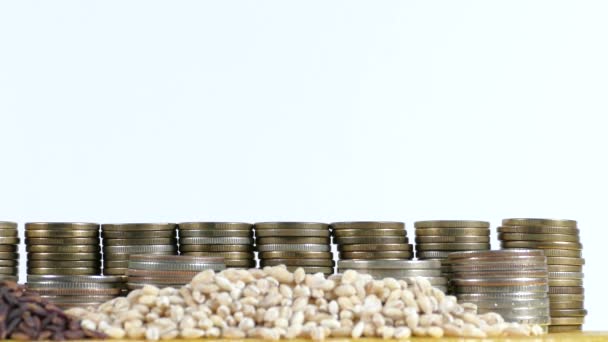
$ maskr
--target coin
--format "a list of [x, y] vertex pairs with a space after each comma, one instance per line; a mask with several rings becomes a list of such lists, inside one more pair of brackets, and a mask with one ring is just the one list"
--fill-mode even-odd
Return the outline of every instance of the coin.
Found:
[[449, 257], [447, 256], [453, 252], [454, 251], [417, 251], [415, 256], [419, 259], [445, 259]]
[[54, 238], [26, 238], [24, 243], [31, 245], [99, 245], [101, 239], [97, 238], [61, 238], [58, 237]]
[[556, 301], [551, 301], [551, 310], [570, 309], [583, 309], [584, 307], [584, 301], [566, 301], [562, 302]]
[[328, 251], [326, 252], [302, 251], [269, 251], [265, 252], [259, 252], [259, 259], [333, 259], [332, 253]]
[[583, 247], [581, 243], [575, 242], [549, 241], [501, 241], [501, 247], [505, 249], [514, 248], [525, 248], [548, 249], [558, 249], [579, 250]]
[[529, 278], [523, 277], [516, 277], [498, 278], [465, 278], [467, 279], [459, 278], [455, 278], [451, 279], [452, 283], [457, 286], [489, 286], [497, 288], [502, 286], [507, 287], [514, 287], [528, 285], [537, 285], [541, 287], [546, 288], [547, 281], [546, 277]]
[[475, 258], [478, 260], [484, 259], [488, 259], [494, 261], [498, 259], [515, 260], [512, 258], [538, 258], [535, 260], [540, 260], [544, 261], [543, 255], [544, 257], [543, 251], [536, 250], [532, 249], [512, 249], [508, 250], [490, 250], [468, 251], [463, 251], [455, 252], [450, 255], [450, 259], [454, 262], [458, 261], [460, 259], [464, 259], [464, 262], [468, 262], [471, 258]]
[[409, 251], [356, 251], [352, 252], [339, 252], [340, 259], [403, 259], [405, 260], [413, 258], [413, 253]]
[[147, 231], [170, 230], [175, 230], [177, 227], [177, 225], [173, 223], [124, 223], [120, 224], [101, 224], [102, 233], [110, 231]]
[[104, 283], [114, 283], [122, 281], [120, 277], [112, 277], [96, 275], [27, 275], [27, 283], [38, 282], [46, 282], [50, 281], [54, 282], [77, 283], [83, 282]]
[[582, 272], [582, 266], [580, 265], [548, 265], [547, 267], [549, 272]]
[[4, 260], [0, 259], [0, 266], [18, 266], [19, 262], [18, 260]]
[[267, 244], [265, 245], [258, 245], [256, 249], [260, 252], [275, 251], [299, 251], [322, 252], [328, 252], [331, 250], [329, 245], [325, 244]]
[[[179, 234], [180, 238], [193, 237], [234, 237], [249, 238], [253, 238], [253, 230], [180, 230]], [[298, 231], [290, 231], [296, 233]], [[329, 235], [329, 232], [326, 234]]]
[[16, 266], [0, 266], [0, 274], [10, 275], [14, 275], [18, 273], [18, 267]]
[[97, 253], [84, 252], [80, 253], [35, 253], [31, 252], [27, 254], [27, 259], [31, 261], [32, 260], [59, 260], [57, 261], [66, 260], [99, 260], [99, 254]]
[[415, 233], [416, 237], [423, 236], [490, 236], [490, 229], [486, 228], [416, 228]]
[[310, 222], [259, 222], [254, 224], [254, 228], [257, 230], [266, 229], [321, 229], [328, 230], [330, 225], [324, 223]]
[[[462, 293], [476, 293], [480, 294], [485, 293], [510, 293], [517, 292], [528, 293], [535, 292], [542, 293], [546, 293], [548, 289], [546, 281], [544, 285], [533, 285], [511, 286], [496, 286], [492, 285], [488, 286], [476, 286], [456, 285], [455, 292], [459, 294]], [[454, 281], [452, 278], [452, 282]]]
[[478, 308], [482, 308], [486, 309], [488, 308], [505, 309], [530, 308], [548, 308], [550, 305], [548, 298], [541, 298], [539, 299], [526, 299], [522, 300], [500, 299], [496, 299], [490, 300], [482, 299], [473, 302]]
[[585, 264], [585, 259], [581, 258], [558, 257], [557, 257], [547, 257], [547, 264], [554, 265], [570, 265], [581, 266]]
[[[135, 252], [135, 253], [128, 254], [130, 253], [116, 253], [108, 254], [110, 253], [103, 254], [103, 260], [106, 261], [127, 261], [129, 260], [131, 255], [136, 254], [141, 254], [141, 252], [139, 253]], [[178, 254], [174, 251], [162, 251], [158, 252], [149, 252], [145, 254], [154, 255], [176, 255]]]
[[587, 315], [587, 310], [583, 309], [557, 309], [551, 308], [551, 309], [550, 313], [552, 317], [583, 317]]
[[334, 265], [333, 260], [327, 259], [265, 259], [260, 261], [262, 267], [269, 266], [285, 265], [290, 266], [316, 266], [333, 267]]
[[89, 223], [67, 222], [33, 222], [25, 224], [25, 230], [65, 230], [92, 230], [99, 231], [99, 224], [95, 223]]
[[548, 275], [551, 278], [555, 278], [578, 279], [582, 279], [585, 275], [581, 272], [549, 272]]
[[3, 252], [16, 252], [18, 248], [17, 249], [17, 244], [12, 244], [8, 245], [0, 245], [0, 253]]
[[325, 267], [305, 266], [286, 266], [287, 270], [291, 272], [295, 272], [298, 268], [302, 268], [305, 272], [305, 273], [312, 274], [316, 273], [333, 274], [333, 268], [331, 267]]
[[568, 257], [581, 258], [583, 253], [579, 250], [572, 250], [550, 249], [543, 249], [545, 256], [550, 257]]
[[48, 267], [53, 268], [60, 268], [83, 267], [97, 267], [97, 268], [101, 266], [101, 261], [99, 260], [73, 261], [75, 260], [63, 261], [41, 260], [27, 260], [27, 268], [40, 268], [40, 267], [44, 268]]
[[98, 253], [101, 249], [99, 245], [26, 245], [26, 251], [30, 252], [49, 253]]
[[406, 236], [407, 232], [403, 228], [393, 229], [385, 229], [381, 228], [381, 229], [375, 228], [377, 229], [339, 229], [333, 231], [334, 236], [339, 238], [343, 237], [366, 236]]
[[186, 230], [241, 230], [252, 231], [253, 225], [248, 223], [236, 222], [183, 222], [178, 224], [180, 232]]
[[220, 257], [226, 260], [235, 259], [254, 259], [255, 257], [254, 252], [187, 252], [180, 255], [191, 256], [216, 257]]
[[126, 260], [114, 261], [105, 261], [104, 264], [104, 269], [107, 268], [128, 268], [129, 259]]
[[490, 223], [485, 221], [469, 220], [429, 220], [425, 221], [418, 221], [413, 225], [417, 228], [471, 228], [489, 228]]
[[406, 225], [402, 222], [390, 221], [345, 221], [343, 222], [334, 222], [329, 225], [335, 230], [348, 229], [361, 229], [365, 230], [380, 229], [399, 229], [404, 230]]
[[330, 245], [330, 239], [325, 237], [259, 237], [255, 240], [257, 245], [276, 244], [325, 244]]
[[561, 227], [565, 227], [576, 228], [578, 223], [574, 220], [560, 219], [549, 219], [527, 218], [512, 218], [508, 219], [503, 219], [502, 222], [503, 226], [540, 226]]
[[551, 320], [551, 325], [576, 325], [583, 324], [584, 322], [584, 317], [552, 317]]
[[201, 244], [210, 245], [253, 245], [253, 238], [245, 237], [185, 237], [180, 239], [180, 245], [197, 245]]
[[128, 268], [121, 268], [115, 267], [117, 268], [104, 268], [103, 273], [105, 275], [126, 275]]
[[353, 269], [365, 268], [374, 269], [423, 269], [439, 269], [441, 263], [436, 260], [338, 260], [338, 268]]
[[429, 243], [449, 243], [447, 242], [454, 243], [490, 243], [490, 236], [457, 236], [453, 235], [451, 236], [420, 236], [415, 238], [416, 244]]
[[404, 236], [400, 237], [395, 237], [387, 236], [385, 237], [346, 237], [336, 238], [338, 244], [344, 245], [357, 244], [408, 244], [408, 238]]
[[[156, 270], [158, 271], [150, 270], [141, 270], [129, 268], [127, 272], [127, 277], [136, 277], [140, 278], [144, 277], [154, 279], [167, 279], [172, 282], [175, 279], [180, 279], [185, 278], [189, 282], [199, 271], [168, 270]], [[225, 267], [222, 263], [222, 269], [225, 269]], [[217, 264], [213, 266], [218, 266]]]
[[583, 287], [579, 286], [563, 286], [561, 287], [552, 287], [550, 288], [548, 293], [551, 294], [584, 294], [584, 290]]
[[547, 278], [547, 270], [529, 270], [526, 268], [522, 268], [519, 270], [504, 270], [498, 271], [490, 270], [485, 270], [476, 272], [470, 271], [461, 271], [451, 270], [451, 278], [482, 278], [486, 279], [499, 278], [506, 278], [515, 276], [519, 277], [536, 278], [541, 278], [539, 277]]
[[[369, 269], [359, 268], [354, 270], [358, 271], [356, 272], [370, 274], [375, 278], [382, 278], [391, 277], [395, 278], [410, 277], [441, 277], [441, 270], [437, 269], [433, 270], [433, 269], [422, 270], [412, 269], [407, 269], [403, 270], [399, 269]], [[344, 268], [340, 268], [340, 270], [345, 270]]]
[[[548, 296], [551, 302], [551, 303], [556, 302], [565, 302], [563, 301], [569, 302], [584, 301], [584, 294], [582, 293], [577, 294], [567, 293], [549, 293]], [[549, 291], [556, 288], [557, 287], [550, 287]]]
[[498, 236], [499, 240], [508, 241], [553, 241], [576, 242], [581, 241], [577, 235], [553, 234], [544, 234], [510, 233], [499, 233]]
[[224, 263], [227, 268], [255, 268], [256, 264], [256, 261], [252, 259], [226, 259]]
[[490, 250], [490, 243], [428, 243], [426, 244], [420, 244], [416, 246], [417, 251], [450, 251], [473, 250]]
[[30, 267], [26, 270], [28, 274], [37, 275], [95, 275], [101, 273], [101, 272], [99, 267], [81, 267], [61, 268], [39, 267]]
[[210, 262], [206, 263], [189, 261], [186, 260], [182, 263], [153, 262], [147, 262], [129, 261], [128, 268], [132, 270], [144, 270], [150, 274], [152, 274], [151, 271], [160, 270], [164, 271], [168, 270], [183, 271], [194, 272], [198, 272], [203, 271], [208, 269], [217, 270], [221, 270], [225, 269], [223, 261], [222, 263], [214, 262]]
[[35, 291], [37, 288], [54, 289], [88, 289], [97, 290], [95, 289], [122, 288], [123, 286], [122, 281], [110, 282], [101, 283], [101, 282], [96, 283], [94, 282], [61, 282], [46, 281], [42, 282], [28, 282], [27, 287]]
[[4, 221], [0, 221], [0, 229], [11, 229], [16, 230], [18, 226], [18, 224], [14, 222]]
[[6, 275], [0, 274], [0, 281], [12, 281], [16, 282], [18, 281], [18, 277], [15, 273], [15, 275]]
[[65, 295], [44, 295], [40, 296], [56, 304], [60, 303], [61, 304], [69, 304], [74, 303], [74, 304], [94, 302], [103, 302], [111, 300], [116, 297], [112, 295], [91, 295], [83, 296], [79, 295], [75, 296]]
[[56, 230], [29, 230], [25, 231], [26, 241], [28, 237], [29, 238], [98, 238], [99, 234], [98, 230]]
[[342, 252], [368, 251], [383, 251], [381, 252], [390, 251], [412, 251], [412, 245], [404, 244], [400, 244], [362, 244], [342, 245], [338, 246], [338, 250]]
[[0, 237], [0, 244], [19, 244], [20, 240], [18, 237]]
[[550, 278], [548, 282], [550, 286], [555, 287], [562, 287], [579, 286], [583, 286], [583, 280], [581, 279], [557, 279], [553, 278], [553, 279]]
[[550, 325], [548, 328], [548, 332], [551, 333], [557, 333], [572, 332], [581, 331], [582, 329], [582, 325]]
[[577, 228], [560, 227], [538, 226], [499, 226], [496, 230], [500, 233], [516, 233], [539, 234], [558, 234], [579, 235], [579, 229]]
[[130, 245], [128, 246], [143, 245], [177, 245], [177, 238], [147, 238], [145, 239], [104, 239], [104, 246], [125, 246]]
[[139, 231], [103, 231], [102, 234], [104, 241], [107, 239], [137, 239], [160, 238], [175, 238], [176, 234], [175, 230], [143, 230]]
[[252, 245], [180, 245], [180, 252], [252, 252], [254, 249]]
[[121, 289], [117, 288], [111, 288], [89, 289], [83, 289], [71, 288], [67, 289], [63, 288], [43, 288], [39, 287], [35, 289], [39, 294], [50, 295], [66, 295], [73, 296], [84, 295], [86, 296], [94, 294], [97, 295], [118, 295], [121, 293]]
[[8, 238], [6, 237], [14, 238], [18, 237], [18, 233], [17, 230], [9, 229], [0, 229], [0, 238]]
[[153, 252], [177, 252], [177, 246], [173, 245], [123, 245], [121, 246], [104, 246], [103, 249], [104, 254], [123, 253], [133, 254], [137, 254]]

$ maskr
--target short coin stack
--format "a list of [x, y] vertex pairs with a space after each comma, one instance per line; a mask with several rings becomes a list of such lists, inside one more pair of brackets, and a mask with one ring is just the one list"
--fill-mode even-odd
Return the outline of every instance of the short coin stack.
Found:
[[506, 322], [514, 322], [536, 324], [546, 326], [550, 323], [548, 289], [548, 274], [545, 256], [539, 250], [500, 250], [496, 251], [475, 251], [451, 253], [449, 257], [452, 270], [452, 277], [450, 281], [459, 301], [473, 303], [477, 305], [479, 313], [494, 312], [501, 314]]
[[180, 288], [188, 283], [200, 272], [210, 269], [216, 271], [220, 271], [226, 268], [222, 258], [212, 257], [183, 256], [153, 255], [131, 255], [129, 262], [127, 287], [128, 285], [129, 290], [139, 289], [147, 284], [156, 286], [160, 288], [169, 287]]
[[382, 279], [388, 277], [399, 279], [405, 279], [408, 283], [412, 283], [412, 278], [419, 277], [423, 277], [427, 279], [431, 285], [445, 292], [447, 291], [447, 279], [441, 276], [441, 263], [437, 260], [388, 260], [338, 260], [338, 274], [350, 269], [358, 271], [360, 273], [370, 274], [373, 278]]
[[178, 251], [176, 235], [176, 225], [172, 223], [128, 223], [126, 224], [103, 224], [101, 228], [103, 241], [103, 254], [104, 266], [103, 271], [105, 275], [126, 276], [128, 268], [129, 255], [133, 254], [176, 255]]
[[549, 332], [561, 332], [581, 330], [584, 318], [587, 313], [584, 307], [583, 269], [582, 247], [576, 221], [572, 220], [537, 219], [504, 219], [498, 230], [501, 247], [505, 249], [522, 248], [528, 248], [541, 249], [547, 258], [549, 277], [549, 292], [551, 311], [551, 324], [549, 328]]
[[18, 248], [19, 242], [17, 227], [17, 223], [12, 222], [0, 221], [0, 281], [9, 280], [17, 282], [18, 280], [18, 267], [19, 259]]
[[25, 243], [28, 254], [27, 263], [27, 275], [64, 275], [68, 276], [83, 275], [101, 275], [101, 262], [99, 230], [99, 223], [60, 223], [25, 223]]
[[340, 260], [346, 260], [350, 259], [363, 260], [386, 259], [412, 259], [413, 255], [413, 246], [409, 243], [404, 222], [370, 221], [356, 221], [354, 222], [337, 222], [331, 223], [335, 243], [337, 244]]
[[307, 273], [323, 273], [327, 275], [333, 274], [334, 268], [334, 263], [331, 251], [331, 246], [329, 225], [323, 223], [305, 222], [263, 222], [254, 224], [256, 235], [256, 243], [261, 267], [281, 265], [286, 265], [291, 272], [301, 266]]
[[38, 292], [42, 297], [47, 299], [58, 306], [64, 309], [68, 309], [74, 307], [80, 307], [97, 306], [124, 293], [124, 284], [119, 277], [107, 276], [93, 276], [79, 275], [75, 276], [57, 275], [28, 275], [27, 280], [27, 285], [28, 289]]
[[226, 267], [237, 268], [254, 268], [256, 265], [254, 251], [254, 247], [253, 228], [252, 224], [236, 222], [189, 222], [178, 224], [179, 238], [179, 247], [181, 255], [195, 256], [218, 257], [224, 258]]

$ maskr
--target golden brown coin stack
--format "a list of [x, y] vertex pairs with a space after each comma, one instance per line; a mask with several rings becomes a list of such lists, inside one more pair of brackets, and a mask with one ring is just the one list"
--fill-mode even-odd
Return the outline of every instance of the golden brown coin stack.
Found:
[[188, 223], [178, 223], [179, 237], [179, 247], [181, 255], [208, 257], [220, 257], [224, 259], [226, 267], [235, 268], [253, 268], [256, 266], [254, 250], [253, 225], [248, 223], [232, 222], [188, 222]]
[[420, 260], [440, 260], [442, 264], [443, 275], [450, 280], [450, 270], [448, 256], [451, 252], [461, 251], [484, 250], [490, 250], [490, 235], [489, 222], [484, 221], [464, 220], [433, 220], [429, 221], [421, 221], [415, 222], [416, 246], [416, 257]]
[[306, 273], [323, 273], [327, 275], [334, 274], [334, 263], [331, 251], [331, 241], [329, 225], [324, 223], [304, 222], [261, 222], [255, 224], [256, 244], [261, 267], [269, 266], [284, 265], [292, 272], [299, 267], [304, 269]]
[[400, 259], [404, 260], [413, 259], [413, 246], [409, 242], [405, 228], [405, 224], [401, 222], [377, 221], [356, 221], [352, 222], [335, 222], [330, 224], [333, 231], [334, 240], [337, 245], [339, 256], [341, 260], [351, 260], [349, 259], [363, 260]]
[[153, 285], [160, 288], [168, 287], [179, 288], [187, 284], [199, 273], [206, 270], [221, 271], [226, 268], [222, 258], [216, 257], [182, 256], [156, 255], [131, 255], [129, 260], [128, 275], [128, 281], [127, 285], [130, 290], [139, 289], [146, 285]]
[[551, 319], [550, 332], [562, 332], [582, 330], [582, 326], [587, 312], [584, 308], [583, 267], [585, 261], [582, 257], [582, 247], [576, 220], [522, 218], [504, 219], [498, 230], [501, 247], [505, 249], [533, 248], [542, 250], [547, 258], [549, 277], [549, 291]]
[[18, 281], [18, 265], [19, 261], [18, 246], [20, 241], [18, 237], [17, 223], [4, 221], [0, 221], [0, 281], [5, 280]]
[[64, 309], [76, 307], [87, 307], [92, 306], [96, 307], [105, 302], [125, 293], [125, 286], [123, 281], [119, 277], [109, 276], [95, 276], [79, 275], [75, 276], [61, 275], [27, 275], [27, 289], [37, 292], [44, 298]]
[[28, 253], [27, 268], [27, 275], [63, 275], [67, 276], [86, 275], [101, 275], [101, 262], [99, 230], [99, 223], [69, 223], [49, 222], [25, 223], [25, 239], [26, 249]]
[[536, 324], [546, 327], [549, 323], [548, 273], [547, 269], [546, 258], [540, 250], [496, 250], [494, 251], [480, 251], [454, 252], [449, 255], [450, 264], [452, 269], [452, 277], [450, 281], [458, 299], [463, 302], [470, 302], [476, 304], [479, 313], [494, 312], [499, 313], [508, 322]]
[[104, 264], [103, 271], [104, 275], [126, 276], [128, 268], [129, 256], [133, 254], [172, 255], [177, 255], [178, 251], [176, 233], [176, 224], [172, 223], [127, 223], [123, 224], [102, 224], [101, 228], [103, 241], [103, 256]]

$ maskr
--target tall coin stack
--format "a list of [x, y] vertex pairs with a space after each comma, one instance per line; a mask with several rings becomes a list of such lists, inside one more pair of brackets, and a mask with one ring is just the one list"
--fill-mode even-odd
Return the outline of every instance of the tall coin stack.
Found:
[[582, 247], [576, 221], [572, 220], [537, 219], [506, 219], [502, 221], [502, 226], [498, 228], [501, 247], [505, 249], [522, 248], [528, 248], [541, 249], [547, 258], [549, 277], [549, 292], [551, 311], [551, 324], [549, 328], [549, 332], [561, 332], [582, 330], [582, 324], [587, 313], [584, 307], [583, 269]]
[[207, 257], [219, 257], [224, 258], [225, 267], [244, 268], [252, 268], [256, 266], [253, 244], [253, 225], [249, 223], [235, 222], [185, 222], [178, 224], [179, 236], [179, 250], [181, 255], [185, 255]]
[[101, 275], [101, 262], [99, 228], [99, 224], [95, 223], [25, 223], [25, 243], [28, 254], [27, 261], [27, 275], [64, 275], [68, 276], [83, 275]]
[[363, 260], [388, 259], [412, 259], [413, 255], [413, 246], [409, 243], [404, 222], [362, 221], [356, 221], [354, 222], [337, 222], [331, 223], [335, 243], [337, 244], [340, 260], [346, 260], [350, 259]]
[[408, 283], [412, 283], [411, 278], [418, 277], [423, 277], [427, 279], [433, 287], [437, 288], [444, 292], [447, 292], [447, 279], [441, 275], [441, 263], [437, 260], [403, 260], [388, 259], [384, 260], [338, 260], [338, 273], [342, 273], [347, 270], [354, 270], [363, 273], [370, 274], [373, 278], [382, 279], [388, 277], [399, 279], [405, 279]]
[[546, 327], [550, 323], [548, 289], [548, 274], [545, 256], [539, 250], [497, 250], [493, 251], [475, 251], [450, 253], [449, 258], [453, 273], [450, 281], [459, 301], [475, 303], [479, 313], [494, 312], [498, 313], [508, 322], [536, 324]]
[[128, 281], [127, 285], [130, 290], [139, 289], [146, 285], [153, 285], [160, 288], [168, 287], [179, 288], [187, 284], [200, 272], [207, 270], [220, 271], [226, 268], [222, 258], [212, 257], [182, 256], [154, 255], [131, 255], [129, 260], [128, 277]]
[[9, 280], [17, 282], [18, 280], [18, 267], [19, 261], [18, 246], [20, 241], [18, 237], [17, 223], [12, 222], [0, 221], [0, 281]]
[[333, 274], [334, 268], [334, 263], [331, 251], [331, 246], [329, 225], [323, 223], [301, 222], [262, 222], [254, 224], [256, 235], [256, 243], [261, 267], [280, 265], [285, 265], [291, 272], [301, 266], [306, 273], [323, 273], [327, 275]]
[[450, 269], [448, 257], [450, 253], [458, 251], [481, 250], [490, 250], [490, 235], [489, 222], [468, 220], [433, 220], [431, 221], [421, 221], [415, 222], [416, 248], [416, 258], [420, 260], [440, 260], [442, 264], [443, 275], [450, 280]]
[[176, 225], [172, 223], [128, 223], [124, 224], [102, 224], [101, 228], [103, 241], [103, 256], [104, 264], [103, 271], [104, 275], [127, 276], [129, 256], [133, 254], [172, 255], [176, 255], [178, 251], [176, 233]]
[[38, 292], [41, 296], [63, 309], [68, 309], [74, 307], [82, 307], [97, 306], [122, 294], [124, 289], [124, 284], [119, 277], [105, 276], [92, 276], [80, 275], [76, 276], [56, 275], [28, 275], [26, 285], [28, 289]]

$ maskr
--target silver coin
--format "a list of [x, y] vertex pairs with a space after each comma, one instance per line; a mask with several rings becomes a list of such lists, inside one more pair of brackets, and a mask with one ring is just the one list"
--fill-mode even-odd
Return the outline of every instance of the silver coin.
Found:
[[412, 269], [437, 269], [441, 267], [441, 263], [437, 260], [388, 260], [338, 260], [338, 268], [353, 269], [365, 268], [372, 269]]
[[550, 302], [549, 298], [521, 300], [513, 300], [510, 298], [505, 298], [501, 299], [497, 299], [491, 300], [486, 299], [474, 300], [467, 301], [475, 304], [478, 308], [493, 309], [491, 308], [501, 309], [522, 308], [520, 307], [529, 308], [540, 308], [549, 307]]
[[105, 254], [115, 254], [113, 253], [122, 254], [120, 253], [127, 254], [145, 253], [156, 252], [177, 252], [177, 246], [171, 245], [131, 245], [127, 246], [104, 246], [103, 250]]
[[535, 299], [542, 299], [547, 297], [547, 293], [537, 292], [523, 292], [503, 293], [497, 292], [495, 293], [477, 293], [457, 294], [459, 301], [469, 301], [484, 300], [491, 299], [489, 300], [505, 299], [512, 300]]
[[248, 237], [185, 237], [179, 239], [180, 245], [199, 244], [210, 245], [208, 244], [215, 245], [253, 245], [253, 239]]
[[181, 271], [203, 271], [209, 269], [219, 271], [225, 269], [225, 265], [223, 262], [219, 263], [193, 263], [189, 262], [179, 263], [157, 262], [150, 262], [134, 261], [130, 260], [128, 264], [128, 269], [149, 270], [153, 270], [166, 271], [170, 270]]
[[65, 282], [88, 283], [113, 283], [120, 282], [123, 280], [121, 278], [112, 276], [86, 275], [27, 275], [27, 283], [34, 282]]
[[295, 252], [300, 251], [323, 252], [329, 252], [331, 249], [329, 245], [321, 244], [269, 244], [265, 245], [260, 245], [256, 247], [259, 252], [276, 251], [291, 251]]
[[318, 237], [330, 237], [330, 231], [321, 229], [297, 229], [299, 230], [291, 229], [262, 229], [256, 231], [256, 237]]
[[583, 279], [584, 275], [582, 272], [548, 272], [548, 276], [551, 278], [556, 278], [575, 279]]
[[39, 288], [54, 289], [98, 289], [115, 288], [119, 288], [124, 286], [124, 282], [99, 282], [95, 283], [89, 282], [73, 282], [51, 281], [41, 281], [37, 282], [28, 282], [26, 287], [33, 289]]
[[180, 230], [179, 234], [180, 238], [193, 237], [239, 237], [252, 238], [254, 233], [250, 230]]
[[237, 222], [184, 222], [177, 224], [180, 232], [187, 230], [239, 230], [252, 231], [253, 225], [249, 223]]
[[402, 237], [387, 236], [385, 237], [344, 237], [336, 238], [336, 242], [341, 245], [364, 244], [401, 244], [399, 243], [408, 244], [408, 238], [404, 236]]
[[398, 269], [388, 269], [384, 270], [380, 269], [357, 269], [356, 272], [362, 273], [369, 274], [376, 278], [382, 277], [383, 278], [390, 277], [395, 278], [418, 277], [440, 277], [443, 275], [439, 269], [433, 270], [420, 270], [406, 269], [402, 270]]

